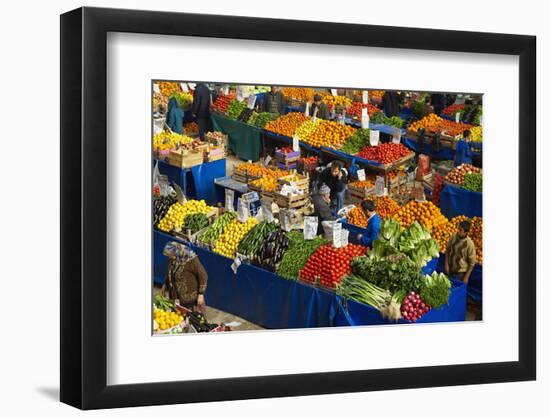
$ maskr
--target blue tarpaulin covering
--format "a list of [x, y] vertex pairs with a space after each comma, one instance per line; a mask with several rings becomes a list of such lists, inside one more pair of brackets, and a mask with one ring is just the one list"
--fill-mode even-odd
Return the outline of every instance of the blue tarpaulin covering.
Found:
[[[208, 274], [208, 286], [205, 296], [207, 304], [240, 317], [264, 327], [277, 329], [382, 324], [389, 324], [376, 309], [363, 304], [344, 300], [332, 292], [311, 286], [301, 282], [286, 280], [272, 273], [248, 264], [242, 264], [234, 275], [230, 267], [232, 260], [203, 249], [193, 246]], [[463, 321], [465, 317], [466, 301], [466, 287], [456, 282], [451, 291], [450, 304], [440, 309], [430, 311], [417, 322]], [[163, 283], [167, 260], [161, 253], [165, 244], [174, 238], [164, 233], [155, 231], [154, 269], [155, 283]]]
[[[430, 156], [436, 159], [443, 160], [454, 160], [455, 154], [454, 150], [450, 148], [442, 146], [439, 152], [433, 153], [432, 151], [431, 144], [424, 144], [422, 153]], [[411, 140], [410, 138], [402, 137], [402, 143], [415, 152], [419, 152], [419, 146], [417, 141]]]
[[159, 161], [159, 170], [160, 174], [167, 175], [170, 180], [180, 186], [188, 198], [203, 199], [209, 204], [215, 204], [217, 201], [216, 189], [213, 185], [213, 179], [226, 176], [226, 160], [222, 159], [217, 161], [209, 162], [189, 168], [184, 169], [173, 166], [163, 161]]
[[482, 217], [482, 193], [466, 190], [457, 186], [446, 184], [443, 188], [440, 195], [440, 207], [443, 215], [449, 218], [455, 217], [459, 215], [463, 215], [471, 218], [475, 216]]

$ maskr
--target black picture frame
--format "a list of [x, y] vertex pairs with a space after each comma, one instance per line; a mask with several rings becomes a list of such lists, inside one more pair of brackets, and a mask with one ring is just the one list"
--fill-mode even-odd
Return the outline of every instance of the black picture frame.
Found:
[[[79, 408], [88, 409], [322, 394], [532, 380], [536, 378], [536, 57], [536, 38], [531, 36], [288, 20], [96, 8], [85, 7], [61, 15], [61, 356], [61, 401]], [[108, 32], [122, 32], [363, 46], [515, 55], [519, 57], [519, 184], [519, 360], [514, 362], [489, 363], [271, 376], [266, 376], [108, 386], [106, 382], [107, 368], [107, 319], [106, 304], [107, 184], [106, 97], [107, 93], [106, 50]]]

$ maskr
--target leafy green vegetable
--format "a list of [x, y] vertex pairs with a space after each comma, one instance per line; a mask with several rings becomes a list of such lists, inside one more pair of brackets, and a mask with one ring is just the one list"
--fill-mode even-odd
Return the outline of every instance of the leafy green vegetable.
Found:
[[232, 119], [236, 120], [242, 112], [246, 107], [247, 106], [243, 103], [235, 99], [229, 103], [227, 110], [227, 116], [231, 119]]
[[395, 116], [389, 117], [385, 116], [383, 112], [375, 112], [370, 118], [370, 122], [374, 123], [375, 124], [383, 124], [399, 128], [402, 128], [404, 124], [404, 120], [397, 116]]
[[261, 113], [253, 113], [249, 120], [248, 119], [248, 124], [259, 128], [264, 128], [267, 123], [271, 121], [276, 119], [279, 115], [267, 112], [263, 112]]
[[468, 173], [464, 176], [464, 180], [462, 186], [464, 189], [477, 192], [482, 192], [482, 174], [478, 173]]
[[337, 289], [337, 293], [343, 297], [354, 300], [361, 303], [367, 304], [379, 310], [380, 310], [387, 306], [391, 300], [391, 295], [388, 291], [378, 287], [360, 277], [352, 275], [349, 275], [342, 280], [338, 285]]
[[318, 236], [311, 240], [305, 240], [302, 231], [292, 231], [288, 233], [289, 245], [277, 269], [277, 274], [287, 279], [297, 280], [299, 272], [304, 266], [313, 253], [323, 244], [327, 243], [327, 240], [319, 236]]
[[190, 230], [192, 234], [195, 233], [204, 228], [208, 226], [208, 217], [203, 213], [195, 213], [189, 215], [185, 218], [184, 225], [184, 229]]
[[438, 308], [449, 303], [451, 283], [445, 274], [436, 272], [433, 272], [432, 275], [426, 275], [424, 281], [424, 287], [420, 290], [420, 294], [423, 300], [434, 308]]
[[357, 153], [364, 147], [370, 145], [370, 129], [361, 128], [356, 130], [355, 133], [348, 138], [343, 145], [340, 150], [348, 154], [353, 155]]

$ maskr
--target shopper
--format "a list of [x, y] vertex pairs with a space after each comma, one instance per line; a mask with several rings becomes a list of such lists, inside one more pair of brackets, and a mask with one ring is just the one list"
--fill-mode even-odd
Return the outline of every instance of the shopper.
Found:
[[400, 112], [400, 98], [397, 92], [393, 91], [386, 91], [384, 94], [382, 103], [384, 112], [387, 117], [399, 116]]
[[327, 104], [322, 101], [322, 96], [318, 94], [314, 94], [314, 101], [311, 107], [310, 108], [310, 116], [316, 116], [316, 118], [327, 120], [330, 118], [330, 115]]
[[434, 111], [438, 116], [447, 106], [447, 97], [445, 94], [435, 93], [431, 95], [431, 103], [434, 109]]
[[282, 115], [284, 114], [284, 98], [282, 93], [277, 86], [271, 86], [270, 92], [266, 93], [263, 102], [263, 111], [266, 112]]
[[203, 83], [197, 84], [193, 94], [193, 98], [192, 113], [196, 118], [199, 130], [199, 136], [201, 140], [204, 140], [205, 133], [212, 130], [210, 114], [211, 94], [210, 90], [207, 85]]
[[166, 123], [170, 129], [174, 132], [179, 134], [183, 134], [183, 122], [185, 113], [179, 106], [176, 98], [173, 97], [169, 99], [168, 105], [168, 109], [166, 119]]
[[470, 224], [468, 221], [464, 221], [459, 224], [457, 233], [453, 235], [447, 244], [445, 258], [445, 273], [468, 284], [472, 271], [476, 263], [476, 250], [473, 241], [467, 235], [470, 229]]
[[326, 184], [330, 190], [331, 202], [332, 206], [335, 206], [337, 212], [343, 207], [345, 200], [345, 196], [347, 188], [347, 175], [344, 171], [341, 161], [332, 161], [321, 173], [318, 180], [319, 184]]
[[471, 134], [470, 130], [465, 130], [463, 133], [463, 138], [457, 142], [456, 147], [455, 157], [455, 161], [454, 166], [458, 166], [462, 164], [472, 164], [472, 159], [473, 155], [470, 144], [470, 139]]
[[327, 185], [323, 184], [320, 188], [317, 194], [313, 195], [312, 199], [314, 207], [314, 216], [317, 216], [318, 220], [318, 227], [317, 234], [319, 235], [323, 233], [323, 229], [322, 224], [323, 221], [331, 221], [335, 220], [335, 216], [332, 214], [330, 205], [331, 201], [331, 190]]
[[163, 293], [167, 288], [170, 299], [178, 300], [180, 305], [190, 309], [199, 309], [203, 307], [205, 303], [204, 294], [207, 288], [208, 275], [198, 257], [191, 249], [181, 243], [172, 241], [164, 247], [163, 254], [169, 258], [166, 279], [162, 289]]
[[365, 213], [367, 217], [367, 225], [365, 234], [358, 234], [357, 238], [361, 244], [366, 245], [364, 246], [372, 247], [373, 242], [378, 238], [379, 231], [381, 226], [381, 219], [379, 215], [375, 212], [375, 206], [373, 202], [369, 200], [366, 200], [361, 203], [361, 207]]

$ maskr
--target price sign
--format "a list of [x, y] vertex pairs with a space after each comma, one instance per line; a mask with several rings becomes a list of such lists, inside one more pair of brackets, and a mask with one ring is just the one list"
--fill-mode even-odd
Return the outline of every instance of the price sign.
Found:
[[364, 128], [368, 128], [369, 126], [370, 121], [370, 117], [368, 114], [368, 109], [365, 108], [361, 110], [361, 127]]
[[225, 191], [225, 209], [228, 211], [234, 211], [234, 190], [233, 190], [226, 188]]
[[264, 160], [264, 166], [268, 166], [270, 161], [272, 160], [272, 157], [269, 155], [267, 155]]
[[304, 229], [303, 231], [305, 240], [310, 240], [315, 238], [317, 234], [318, 224], [318, 217], [314, 216], [305, 216], [304, 219]]
[[397, 128], [396, 127], [393, 131], [392, 136], [392, 143], [399, 144], [401, 141], [401, 129]]
[[222, 91], [224, 95], [228, 95], [229, 93], [229, 87], [228, 85], [224, 85], [222, 88]]
[[279, 218], [281, 225], [282, 230], [286, 231], [287, 232], [291, 231], [292, 227], [291, 220], [291, 215], [292, 215], [290, 211], [286, 209], [281, 209], [283, 210], [280, 210]]
[[234, 260], [231, 266], [231, 270], [232, 269], [234, 274], [236, 274], [239, 267], [242, 263], [242, 262], [239, 256], [237, 256]]
[[375, 188], [376, 196], [378, 196], [379, 197], [384, 195], [384, 178], [380, 176], [377, 176], [375, 183]]
[[306, 104], [304, 112], [304, 116], [309, 116], [310, 106], [310, 102], [306, 102]]
[[300, 151], [299, 142], [299, 138], [298, 136], [294, 136], [293, 139], [292, 148], [293, 146], [293, 151], [298, 152]]
[[337, 96], [337, 89], [330, 89], [332, 96]]
[[193, 90], [195, 89], [196, 85], [196, 83], [187, 83], [188, 87]]
[[273, 216], [272, 209], [271, 205], [272, 205], [270, 201], [263, 199], [261, 201], [261, 206], [264, 219], [265, 222], [272, 222], [274, 218]]
[[249, 216], [249, 208], [248, 204], [244, 199], [240, 198], [238, 201], [238, 205], [237, 218], [239, 222], [245, 222], [248, 220]]
[[376, 130], [370, 130], [369, 135], [370, 145], [373, 146], [377, 146], [379, 143], [379, 134], [380, 132]]
[[156, 84], [153, 84], [153, 92], [158, 94], [159, 92], [160, 94], [160, 89], [158, 84], [154, 83]]
[[180, 85], [184, 93], [188, 93], [189, 92], [189, 88], [187, 84], [188, 83], [180, 83]]
[[248, 97], [248, 103], [247, 107], [250, 109], [254, 109], [255, 104], [257, 96], [253, 94]]
[[361, 181], [365, 181], [366, 179], [365, 170], [363, 169], [361, 169], [357, 171], [358, 180]]
[[315, 122], [317, 119], [318, 107], [316, 107], [313, 113], [312, 120]]
[[334, 247], [339, 248], [342, 246], [342, 224], [337, 222], [333, 224], [333, 231], [332, 229], [333, 235], [333, 243]]
[[364, 90], [362, 93], [362, 100], [363, 104], [367, 104], [368, 103], [369, 95], [367, 90]]
[[455, 122], [458, 123], [460, 122], [460, 114], [461, 116], [460, 112], [457, 112], [455, 115]]

